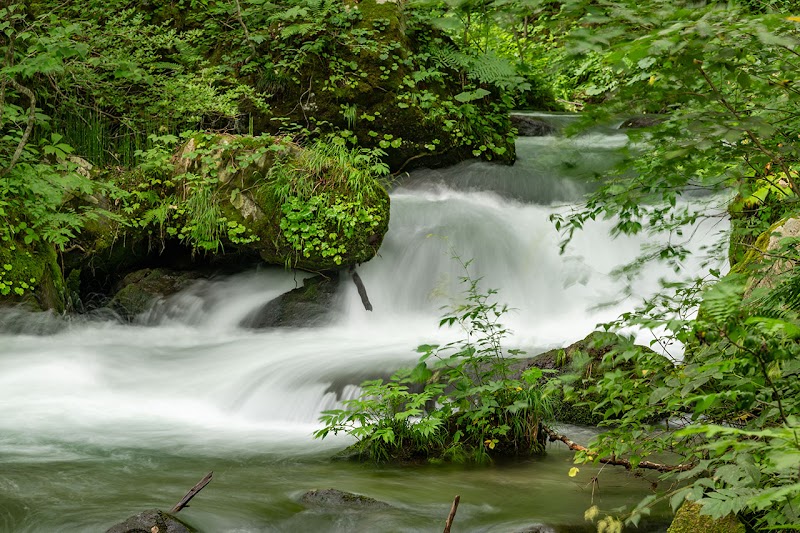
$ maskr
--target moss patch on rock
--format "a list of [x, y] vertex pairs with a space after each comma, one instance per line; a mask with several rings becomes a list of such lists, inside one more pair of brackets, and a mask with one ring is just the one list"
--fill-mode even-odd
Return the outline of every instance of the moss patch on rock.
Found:
[[[601, 369], [601, 363], [606, 356], [613, 351], [642, 350], [653, 351], [646, 347], [633, 344], [630, 340], [611, 332], [595, 331], [578, 341], [564, 348], [553, 349], [533, 357], [522, 359], [514, 365], [515, 370], [521, 372], [528, 368], [535, 367], [556, 372], [544, 375], [548, 377], [569, 377], [568, 387], [574, 389], [585, 389], [609, 368]], [[557, 421], [576, 425], [595, 426], [603, 420], [603, 414], [593, 411], [600, 398], [589, 398], [583, 401], [573, 401], [561, 390], [552, 399], [553, 418]], [[625, 371], [636, 372], [636, 364], [632, 361], [623, 362], [617, 367]], [[664, 357], [662, 363], [666, 366], [672, 364]]]
[[383, 165], [367, 152], [319, 142], [303, 148], [284, 137], [261, 136], [257, 137], [206, 134], [192, 138], [184, 145], [176, 159], [177, 236], [198, 248], [217, 253], [221, 250], [254, 250], [268, 263], [312, 271], [324, 271], [367, 261], [375, 255], [388, 228], [390, 198], [377, 178]]
[[714, 519], [709, 516], [700, 514], [701, 506], [695, 503], [687, 501], [680, 507], [667, 531], [669, 533], [745, 533], [745, 526], [732, 514], [721, 519]]
[[43, 243], [26, 243], [16, 240], [4, 244], [0, 249], [0, 305], [14, 305], [21, 304], [36, 310], [46, 310], [51, 309], [57, 312], [63, 312], [65, 305], [64, 299], [65, 283], [58, 261], [58, 256], [53, 246]]

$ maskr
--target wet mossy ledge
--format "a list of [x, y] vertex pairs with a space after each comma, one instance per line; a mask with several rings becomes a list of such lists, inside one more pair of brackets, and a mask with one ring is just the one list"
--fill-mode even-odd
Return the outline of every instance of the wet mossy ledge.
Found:
[[180, 272], [236, 272], [260, 263], [313, 272], [333, 272], [368, 261], [375, 256], [388, 228], [390, 201], [381, 179], [388, 169], [371, 151], [315, 142], [303, 147], [286, 136], [261, 135], [257, 137], [226, 134], [196, 133], [178, 143], [173, 138], [148, 154], [146, 162], [134, 171], [98, 170], [97, 175], [109, 185], [79, 202], [103, 207], [102, 215], [90, 221], [60, 254], [51, 245], [15, 243], [0, 250], [0, 305], [27, 304], [29, 308], [62, 311], [70, 304], [97, 295], [106, 303], [123, 284], [125, 276], [138, 270], [165, 268]]

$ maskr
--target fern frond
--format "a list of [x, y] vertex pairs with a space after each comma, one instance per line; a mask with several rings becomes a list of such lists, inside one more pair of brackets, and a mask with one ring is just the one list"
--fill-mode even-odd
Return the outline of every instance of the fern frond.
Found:
[[705, 292], [701, 308], [701, 312], [704, 318], [717, 324], [721, 324], [726, 322], [738, 314], [741, 309], [744, 290], [744, 284], [742, 279], [738, 277], [732, 277], [714, 284]]
[[523, 81], [521, 77], [517, 74], [515, 67], [506, 59], [501, 57], [490, 51], [473, 58], [468, 73], [469, 77], [485, 84], [496, 85], [502, 88], [508, 88], [512, 86], [517, 85]]

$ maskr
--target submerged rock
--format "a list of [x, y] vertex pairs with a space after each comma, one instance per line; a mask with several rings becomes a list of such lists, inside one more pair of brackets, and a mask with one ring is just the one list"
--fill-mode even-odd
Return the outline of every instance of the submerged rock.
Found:
[[240, 324], [241, 327], [257, 329], [276, 327], [311, 327], [327, 325], [332, 319], [331, 312], [335, 304], [339, 282], [338, 273], [329, 273], [327, 276], [320, 275], [305, 279], [302, 287], [296, 288], [270, 301], [244, 318]]
[[365, 496], [338, 490], [332, 489], [314, 490], [306, 492], [301, 498], [301, 502], [306, 505], [312, 507], [328, 509], [351, 510], [375, 510], [390, 509], [392, 506], [384, 502]]
[[129, 518], [125, 521], [115, 525], [108, 529], [105, 533], [196, 533], [197, 530], [186, 524], [174, 516], [157, 509], [150, 509]]

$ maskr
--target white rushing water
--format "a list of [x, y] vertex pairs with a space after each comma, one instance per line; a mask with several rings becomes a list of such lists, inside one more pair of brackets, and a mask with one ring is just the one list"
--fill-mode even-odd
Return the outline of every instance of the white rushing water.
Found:
[[[547, 217], [587, 190], [577, 179], [541, 169], [541, 159], [573, 156], [584, 149], [593, 158], [620, 146], [620, 135], [582, 137], [566, 149], [561, 138], [525, 139], [519, 143], [520, 161], [512, 168], [472, 162], [448, 170], [414, 173], [393, 192], [390, 230], [377, 258], [359, 268], [375, 311], [365, 312], [351, 282], [342, 283], [334, 323], [323, 328], [250, 330], [237, 326], [243, 318], [269, 300], [301, 283], [302, 276], [272, 268], [227, 278], [202, 281], [162, 305], [159, 312], [130, 326], [110, 321], [75, 321], [49, 335], [0, 334], [0, 458], [7, 463], [66, 461], [117, 448], [168, 450], [190, 455], [238, 453], [248, 454], [266, 450], [283, 457], [297, 457], [344, 444], [341, 439], [321, 443], [311, 438], [320, 411], [336, 405], [338, 395], [355, 391], [351, 385], [415, 361], [417, 344], [456, 339], [459, 332], [437, 328], [441, 307], [460, 294], [459, 279], [465, 272], [452, 253], [471, 261], [470, 274], [482, 278], [482, 287], [499, 289], [499, 299], [515, 308], [506, 321], [514, 332], [509, 344], [532, 351], [568, 344], [585, 336], [598, 322], [614, 318], [622, 310], [632, 308], [636, 300], [627, 299], [599, 312], [595, 306], [617, 299], [623, 286], [609, 277], [611, 269], [635, 257], [647, 237], [610, 239], [610, 222], [596, 222], [577, 234], [566, 255], [558, 255], [559, 236]], [[658, 280], [671, 272], [654, 266], [636, 283], [634, 293], [643, 296], [658, 290]], [[701, 226], [694, 237], [698, 244], [712, 241], [720, 227]], [[700, 267], [687, 263], [685, 275]]]

